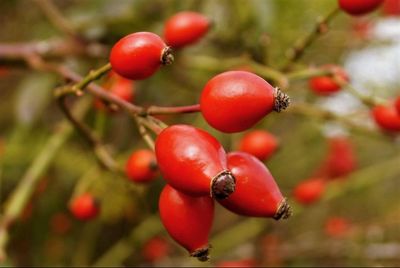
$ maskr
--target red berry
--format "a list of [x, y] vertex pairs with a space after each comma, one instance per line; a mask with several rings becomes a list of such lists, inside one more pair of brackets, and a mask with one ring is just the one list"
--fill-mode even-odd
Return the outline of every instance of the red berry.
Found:
[[218, 75], [209, 80], [202, 91], [200, 103], [201, 107], [201, 111], [206, 121], [212, 126], [220, 131], [230, 133], [243, 131], [253, 126], [265, 116], [273, 110], [280, 111], [286, 108], [289, 104], [289, 100], [288, 96], [284, 94], [260, 77], [252, 73], [244, 71], [228, 71]]
[[395, 99], [395, 107], [399, 115], [400, 115], [400, 97], [397, 97], [396, 101]]
[[313, 178], [301, 182], [294, 190], [294, 197], [296, 201], [302, 204], [307, 205], [314, 203], [319, 200], [322, 196], [325, 190], [326, 184], [326, 180], [322, 178]]
[[150, 150], [138, 150], [132, 153], [128, 160], [126, 164], [126, 173], [129, 179], [135, 182], [142, 183], [146, 183], [152, 181], [156, 177], [157, 173], [157, 165], [154, 153]]
[[323, 76], [315, 77], [309, 80], [309, 85], [313, 92], [319, 95], [329, 95], [336, 92], [340, 91], [341, 87], [335, 80], [336, 77], [336, 79], [340, 79], [345, 82], [349, 81], [348, 75], [347, 74], [341, 67], [333, 65], [327, 65], [322, 67], [322, 69], [332, 70], [333, 74], [332, 76]]
[[227, 168], [226, 154], [220, 143], [212, 136], [203, 130], [187, 125], [173, 125], [163, 130], [157, 138], [155, 146], [156, 157], [161, 172], [163, 176], [169, 184], [178, 190], [191, 195], [211, 195], [217, 198], [225, 198], [235, 190], [235, 179]]
[[[119, 98], [128, 102], [133, 102], [134, 96], [134, 82], [121, 76], [120, 76], [114, 72], [110, 72], [109, 78], [103, 86], [103, 88], [110, 92], [113, 95]], [[107, 109], [106, 104], [107, 106], [107, 102], [100, 99], [96, 98], [94, 104], [97, 109], [101, 110], [105, 110], [112, 111], [111, 109]]]
[[147, 241], [146, 241], [142, 248], [142, 251], [141, 251], [143, 258], [147, 261], [152, 263], [161, 261], [163, 259], [169, 254], [170, 248], [169, 244], [168, 243], [164, 238], [160, 237], [154, 237]]
[[377, 7], [383, 3], [383, 0], [339, 0], [339, 5], [342, 10], [347, 13], [351, 15], [357, 16], [358, 15], [363, 15], [371, 12], [377, 8]]
[[242, 259], [244, 260], [228, 261], [223, 261], [219, 262], [216, 266], [217, 268], [230, 267], [257, 267], [257, 262], [253, 259]]
[[275, 152], [278, 147], [278, 141], [276, 137], [272, 134], [266, 131], [260, 130], [255, 130], [249, 132], [243, 136], [239, 143], [239, 150], [250, 154], [254, 156], [263, 161], [267, 159]]
[[341, 217], [330, 217], [326, 222], [324, 228], [325, 232], [328, 236], [336, 238], [340, 238], [348, 234], [350, 230], [351, 226], [350, 222], [346, 219]]
[[174, 48], [180, 48], [194, 43], [204, 36], [207, 32], [210, 25], [210, 21], [203, 15], [199, 13], [195, 12], [191, 12], [185, 11], [176, 14], [167, 20], [164, 30], [164, 37], [167, 44]]
[[90, 194], [89, 193], [85, 193], [75, 198], [70, 202], [69, 208], [71, 212], [77, 219], [82, 220], [89, 220], [94, 218], [98, 215], [99, 209], [98, 204], [94, 197]]
[[228, 154], [228, 166], [236, 179], [236, 187], [235, 192], [226, 199], [219, 201], [225, 208], [240, 215], [256, 217], [271, 217], [277, 220], [281, 218], [286, 218], [290, 216], [291, 210], [285, 199], [282, 195], [273, 177], [270, 172], [264, 164], [252, 155], [242, 152], [233, 152]]
[[328, 175], [332, 178], [344, 176], [350, 173], [356, 169], [357, 165], [356, 156], [352, 145], [349, 139], [345, 137], [334, 137], [329, 139], [329, 151], [328, 156], [326, 162], [328, 169]]
[[387, 15], [393, 16], [400, 15], [400, 0], [384, 0], [383, 6], [383, 10], [382, 8], [384, 14]]
[[110, 62], [114, 71], [124, 77], [133, 80], [139, 80], [147, 78], [156, 72], [162, 64], [170, 64], [173, 58], [170, 49], [158, 35], [148, 32], [137, 32], [126, 36], [119, 40], [112, 48], [110, 56]]
[[208, 260], [209, 244], [208, 239], [212, 225], [214, 214], [214, 201], [208, 196], [196, 197], [190, 196], [176, 190], [167, 184], [161, 193], [159, 201], [159, 209], [161, 220], [167, 231], [174, 240], [189, 251], [191, 256], [199, 258], [199, 260], [204, 261]]
[[372, 111], [375, 122], [384, 130], [389, 131], [396, 132], [400, 131], [400, 116], [395, 107], [390, 106], [378, 105], [374, 107]]

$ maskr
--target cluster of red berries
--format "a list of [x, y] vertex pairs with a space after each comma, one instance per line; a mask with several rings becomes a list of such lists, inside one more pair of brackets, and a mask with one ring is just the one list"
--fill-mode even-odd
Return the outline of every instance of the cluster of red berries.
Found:
[[208, 238], [212, 225], [214, 213], [214, 199], [227, 209], [240, 215], [256, 217], [270, 217], [275, 219], [286, 218], [290, 215], [290, 208], [281, 193], [273, 177], [265, 165], [255, 157], [245, 152], [233, 152], [226, 154], [220, 143], [208, 133], [200, 129], [187, 125], [173, 125], [163, 130], [157, 138], [155, 147], [157, 161], [162, 175], [168, 183], [164, 188], [160, 196], [159, 203], [160, 216], [163, 223], [171, 237], [188, 250], [192, 256], [197, 257], [201, 260], [207, 260], [209, 248]]
[[[255, 217], [269, 217], [277, 220], [289, 217], [291, 210], [269, 170], [261, 161], [268, 159], [278, 147], [278, 140], [270, 133], [263, 131], [253, 131], [246, 134], [239, 143], [239, 151], [227, 153], [217, 139], [205, 131], [188, 125], [171, 125], [160, 132], [156, 140], [154, 153], [148, 150], [140, 150], [133, 153], [127, 161], [126, 172], [129, 179], [140, 183], [149, 182], [155, 178], [159, 170], [167, 183], [160, 195], [159, 206], [161, 221], [172, 238], [189, 251], [191, 255], [203, 261], [208, 259], [209, 247], [208, 239], [214, 218], [214, 199], [229, 210], [240, 215]], [[109, 78], [108, 91], [129, 102], [133, 99], [132, 80], [140, 80], [150, 77], [163, 65], [171, 64], [173, 60], [172, 51], [194, 43], [207, 33], [211, 22], [203, 15], [193, 12], [181, 12], [172, 17], [166, 22], [164, 30], [164, 40], [156, 34], [148, 32], [137, 32], [124, 37], [115, 44], [111, 51], [110, 60], [114, 74]], [[215, 76], [207, 82], [200, 96], [200, 111], [207, 122], [217, 130], [227, 133], [242, 132], [252, 127], [270, 112], [275, 111], [279, 112], [289, 105], [289, 97], [257, 75], [246, 71], [227, 71]], [[351, 146], [345, 139], [336, 139], [331, 141], [329, 154], [323, 165], [323, 177], [302, 182], [294, 191], [294, 197], [303, 204], [309, 204], [319, 199], [323, 192], [328, 178], [343, 177], [355, 169], [356, 163]], [[349, 79], [346, 73], [338, 66], [328, 65], [323, 68], [331, 71], [333, 75], [317, 77], [310, 80], [310, 87], [316, 94], [325, 95], [337, 92]], [[85, 220], [95, 217], [99, 211], [96, 200], [88, 193], [74, 199], [70, 205], [70, 209], [77, 218]], [[379, 0], [338, 0], [342, 10], [352, 15], [361, 15], [376, 9], [383, 1]], [[390, 116], [398, 118], [382, 124], [388, 128], [400, 130], [400, 115], [394, 108]], [[375, 107], [373, 115], [386, 112], [386, 118], [390, 112]], [[102, 109], [108, 105], [98, 100], [97, 106]], [[397, 110], [400, 110], [400, 98], [396, 103]], [[392, 127], [393, 122], [398, 122], [398, 126]], [[156, 241], [155, 245], [162, 245]]]
[[[158, 136], [155, 143], [155, 154], [148, 150], [135, 151], [129, 158], [126, 165], [127, 178], [140, 183], [149, 182], [156, 177], [158, 169], [167, 182], [160, 196], [159, 209], [161, 220], [171, 237], [188, 250], [191, 255], [207, 261], [209, 246], [208, 239], [214, 216], [214, 199], [228, 209], [240, 215], [257, 217], [286, 218], [290, 216], [290, 208], [268, 169], [259, 159], [265, 160], [276, 150], [277, 141], [273, 135], [262, 131], [250, 132], [243, 138], [240, 148], [243, 152], [234, 152], [227, 154], [220, 143], [206, 131], [187, 125], [173, 125], [164, 129]], [[200, 98], [200, 110], [206, 121], [212, 126], [220, 131], [230, 133], [248, 130], [273, 110], [279, 112], [288, 106], [290, 98], [278, 89], [273, 87], [266, 81], [253, 73], [244, 71], [228, 71], [214, 77], [205, 85]], [[169, 19], [165, 27], [164, 37], [168, 45], [158, 36], [152, 33], [142, 32], [131, 34], [119, 40], [111, 50], [110, 60], [114, 73], [110, 78], [108, 89], [114, 94], [126, 100], [132, 100], [133, 96], [125, 93], [127, 88], [132, 92], [131, 80], [145, 79], [155, 73], [161, 65], [170, 64], [173, 58], [170, 47], [179, 48], [195, 42], [206, 33], [209, 27], [209, 21], [202, 15], [192, 12], [182, 12]], [[79, 219], [89, 219], [95, 216], [98, 211], [95, 200], [88, 193], [73, 200], [71, 210]], [[258, 149], [256, 144], [261, 141], [265, 144]]]
[[[311, 89], [315, 94], [323, 96], [331, 95], [339, 91], [349, 80], [347, 73], [340, 67], [335, 65], [326, 65], [321, 67], [321, 69], [325, 69], [331, 72], [333, 74], [322, 76], [314, 77], [309, 80], [309, 85]], [[378, 126], [383, 130], [389, 132], [400, 132], [400, 97], [398, 97], [393, 104], [379, 104], [372, 108], [372, 116]]]

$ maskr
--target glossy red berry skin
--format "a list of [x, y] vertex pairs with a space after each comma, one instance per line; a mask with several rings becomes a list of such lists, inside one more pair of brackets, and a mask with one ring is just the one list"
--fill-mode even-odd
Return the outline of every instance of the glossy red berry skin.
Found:
[[167, 46], [159, 36], [153, 33], [147, 32], [137, 32], [126, 36], [119, 40], [113, 47], [110, 54], [110, 61], [113, 71], [122, 76], [128, 79], [135, 80], [141, 80], [147, 78], [156, 72], [162, 64], [166, 64], [170, 63], [168, 56], [170, 52]]
[[395, 107], [390, 106], [378, 105], [373, 108], [372, 113], [375, 121], [380, 128], [386, 131], [393, 132], [399, 132], [400, 130], [400, 116]]
[[[203, 130], [187, 125], [173, 125], [163, 130], [156, 139], [155, 148], [157, 162], [162, 175], [167, 182], [174, 188], [187, 194], [199, 196], [212, 194], [215, 198], [226, 198], [225, 191], [227, 195], [234, 191], [234, 179], [228, 170], [225, 151], [219, 142], [212, 136]], [[221, 190], [217, 189], [220, 185], [224, 187]], [[217, 177], [218, 173], [223, 175]], [[224, 184], [227, 180], [228, 184]]]
[[80, 220], [89, 220], [94, 218], [98, 215], [99, 211], [99, 207], [97, 202], [94, 197], [90, 194], [89, 193], [85, 193], [81, 195], [74, 198], [71, 202], [69, 206], [69, 208], [74, 217]]
[[256, 157], [262, 161], [266, 160], [277, 150], [279, 143], [277, 138], [272, 134], [267, 131], [261, 130], [255, 130], [247, 133], [242, 137], [239, 143], [239, 151], [245, 152], [250, 154]]
[[204, 261], [208, 259], [209, 244], [208, 239], [212, 226], [214, 215], [214, 203], [210, 196], [195, 197], [182, 193], [168, 185], [166, 185], [161, 193], [159, 201], [159, 211], [161, 220], [167, 231], [174, 240], [189, 251], [192, 256], [197, 257], [201, 260]]
[[154, 153], [150, 150], [143, 149], [133, 152], [126, 163], [126, 174], [129, 179], [134, 182], [141, 183], [147, 183], [152, 181], [156, 178], [157, 172], [157, 164], [156, 159]]
[[252, 73], [244, 71], [228, 71], [218, 75], [209, 80], [202, 91], [200, 100], [201, 112], [207, 122], [213, 127], [223, 132], [230, 133], [243, 131], [250, 128], [273, 110], [279, 111], [286, 108], [289, 103], [288, 97], [282, 93], [278, 94], [283, 98], [278, 98], [282, 101], [276, 102], [278, 91], [262, 78]]
[[339, 0], [339, 5], [342, 11], [343, 11], [351, 15], [356, 16], [363, 15], [369, 13], [373, 11], [380, 6], [383, 2], [383, 0]]
[[396, 101], [395, 99], [395, 104], [394, 104], [397, 111], [400, 116], [400, 97], [397, 97]]
[[234, 175], [236, 179], [236, 189], [234, 193], [230, 195], [227, 199], [219, 200], [220, 204], [229, 210], [240, 215], [256, 217], [269, 217], [277, 219], [289, 217], [291, 212], [289, 207], [279, 188], [270, 172], [262, 162], [252, 155], [242, 152], [232, 152], [228, 154], [228, 167]]
[[326, 163], [328, 170], [328, 176], [331, 178], [346, 176], [357, 168], [357, 160], [352, 143], [347, 137], [341, 137], [333, 137], [329, 139], [329, 150], [327, 159]]
[[300, 182], [294, 190], [293, 194], [296, 201], [301, 204], [305, 205], [309, 205], [319, 201], [323, 194], [325, 190], [326, 186], [326, 180], [322, 178], [313, 178]]
[[174, 48], [180, 48], [192, 44], [196, 42], [206, 34], [210, 26], [210, 22], [207, 17], [199, 13], [195, 12], [184, 11], [176, 14], [167, 20], [164, 30], [164, 39], [168, 45]]
[[142, 257], [148, 262], [152, 263], [161, 261], [163, 259], [168, 255], [170, 250], [170, 246], [169, 244], [164, 238], [160, 237], [154, 237], [149, 240], [145, 242], [142, 248], [141, 253]]
[[340, 79], [347, 82], [349, 79], [347, 74], [341, 67], [333, 65], [327, 65], [322, 67], [324, 69], [328, 69], [333, 71], [334, 75], [334, 76], [324, 76], [315, 77], [309, 80], [309, 85], [311, 89], [315, 94], [325, 96], [325, 95], [329, 95], [337, 92], [341, 90], [341, 86], [336, 82], [334, 77], [335, 76]]

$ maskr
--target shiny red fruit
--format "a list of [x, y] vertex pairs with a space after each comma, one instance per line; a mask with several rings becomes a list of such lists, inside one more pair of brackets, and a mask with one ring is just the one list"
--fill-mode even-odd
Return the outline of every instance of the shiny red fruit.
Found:
[[161, 261], [163, 259], [169, 254], [170, 250], [170, 246], [168, 242], [163, 238], [158, 236], [152, 238], [144, 243], [141, 253], [144, 259], [148, 262], [152, 263]]
[[393, 16], [397, 16], [400, 15], [400, 0], [384, 0], [383, 6], [382, 10], [385, 15]]
[[134, 182], [143, 183], [151, 182], [156, 177], [157, 173], [157, 164], [156, 159], [154, 153], [150, 150], [142, 149], [144, 150], [138, 150], [132, 153], [128, 160], [126, 164], [126, 173], [128, 178]]
[[210, 26], [210, 22], [207, 17], [199, 13], [195, 12], [184, 11], [176, 14], [167, 20], [164, 30], [164, 36], [166, 43], [170, 46], [174, 48], [180, 48], [192, 44], [196, 42], [206, 34]]
[[99, 211], [99, 207], [97, 202], [94, 197], [90, 194], [89, 193], [85, 193], [81, 195], [74, 198], [71, 202], [69, 206], [69, 208], [71, 212], [75, 217], [76, 218], [80, 220], [89, 220], [94, 218], [98, 215]]
[[204, 261], [208, 260], [209, 245], [208, 240], [213, 221], [214, 213], [214, 202], [209, 196], [195, 197], [182, 193], [168, 185], [166, 185], [161, 193], [159, 201], [159, 211], [162, 222], [167, 231], [174, 240], [189, 251], [191, 256], [199, 258], [199, 260]]
[[266, 160], [275, 152], [278, 147], [279, 143], [277, 138], [272, 134], [267, 131], [261, 130], [255, 130], [247, 133], [243, 136], [239, 143], [239, 150], [250, 154], [256, 157], [262, 161]]
[[399, 115], [400, 115], [400, 97], [397, 97], [396, 101], [395, 99], [395, 107]]
[[257, 262], [253, 259], [242, 259], [244, 260], [226, 261], [222, 261], [218, 263], [217, 263], [216, 267], [218, 268], [231, 267], [257, 267]]
[[380, 5], [383, 3], [383, 0], [339, 0], [339, 5], [342, 10], [347, 13], [354, 16], [363, 15], [371, 12], [375, 10]]
[[384, 130], [392, 132], [396, 132], [400, 131], [400, 116], [395, 107], [390, 106], [378, 105], [373, 108], [372, 113], [375, 121], [379, 126], [381, 128]]
[[318, 95], [329, 95], [336, 92], [340, 91], [341, 87], [335, 80], [336, 79], [340, 79], [345, 82], [349, 81], [348, 75], [347, 74], [341, 67], [333, 65], [327, 65], [322, 67], [322, 69], [332, 70], [333, 74], [334, 75], [328, 76], [323, 76], [315, 77], [309, 80], [309, 85], [312, 91]]
[[329, 139], [329, 150], [327, 159], [326, 163], [328, 170], [328, 176], [332, 178], [339, 177], [347, 175], [353, 171], [357, 168], [357, 161], [353, 146], [350, 140], [346, 137], [333, 137]]
[[297, 202], [302, 204], [307, 205], [317, 202], [322, 196], [325, 190], [326, 184], [326, 180], [322, 178], [313, 178], [301, 182], [294, 190], [293, 195]]
[[351, 228], [351, 224], [350, 223], [346, 218], [340, 217], [330, 217], [326, 222], [324, 228], [325, 233], [330, 237], [339, 238], [346, 236], [349, 232]]
[[236, 188], [234, 193], [230, 195], [227, 199], [219, 200], [219, 203], [229, 210], [238, 214], [241, 215], [256, 217], [270, 217], [278, 220], [281, 218], [286, 218], [290, 216], [291, 210], [285, 199], [282, 195], [279, 188], [270, 172], [263, 163], [252, 155], [242, 152], [233, 152], [228, 154], [228, 166], [236, 179]]
[[252, 73], [244, 71], [229, 71], [220, 74], [212, 78], [205, 86], [202, 92], [200, 102], [201, 112], [207, 122], [213, 127], [223, 132], [231, 133], [243, 131], [250, 128], [273, 110], [280, 111], [286, 108], [289, 103], [289, 97], [273, 87], [266, 81], [260, 77]]
[[148, 32], [137, 32], [126, 36], [119, 40], [112, 48], [110, 56], [110, 62], [113, 70], [118, 74], [126, 78], [133, 80], [139, 80], [147, 78], [156, 72], [162, 64], [163, 65], [172, 63], [173, 58], [170, 50], [161, 38], [156, 34]]
[[211, 195], [216, 198], [225, 198], [235, 190], [235, 179], [227, 168], [226, 154], [220, 143], [212, 136], [203, 130], [187, 125], [172, 125], [162, 131], [156, 139], [155, 148], [157, 162], [162, 175], [166, 179], [169, 184], [178, 190], [191, 195]]

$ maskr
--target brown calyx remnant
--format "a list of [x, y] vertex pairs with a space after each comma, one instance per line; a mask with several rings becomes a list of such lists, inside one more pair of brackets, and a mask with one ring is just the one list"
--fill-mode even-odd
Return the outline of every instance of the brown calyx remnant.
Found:
[[282, 92], [279, 88], [275, 88], [275, 98], [274, 111], [279, 112], [286, 109], [289, 105], [290, 103], [290, 99], [288, 95]]
[[287, 198], [284, 198], [280, 203], [277, 210], [276, 214], [272, 217], [276, 220], [285, 219], [289, 218], [292, 214], [292, 210], [290, 206], [287, 201]]
[[236, 180], [232, 173], [228, 170], [224, 170], [212, 178], [211, 185], [211, 197], [213, 197], [217, 199], [224, 199], [228, 197], [229, 195], [235, 191], [236, 181]]

